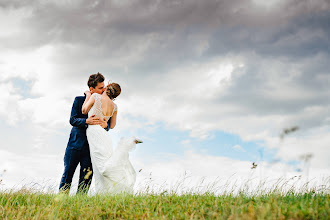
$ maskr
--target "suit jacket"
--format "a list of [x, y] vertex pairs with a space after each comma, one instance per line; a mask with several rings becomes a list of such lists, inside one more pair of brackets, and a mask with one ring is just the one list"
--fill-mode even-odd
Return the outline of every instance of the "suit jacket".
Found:
[[[86, 124], [86, 120], [89, 116], [82, 114], [82, 113], [81, 109], [86, 97], [84, 96], [77, 96], [74, 101], [71, 112], [70, 120], [70, 124], [73, 126], [71, 130], [70, 137], [67, 146], [67, 148], [71, 148], [79, 150], [89, 150], [89, 147], [86, 134], [86, 130], [88, 126], [88, 124]], [[105, 128], [108, 132], [110, 128], [110, 119], [109, 119], [107, 128]]]

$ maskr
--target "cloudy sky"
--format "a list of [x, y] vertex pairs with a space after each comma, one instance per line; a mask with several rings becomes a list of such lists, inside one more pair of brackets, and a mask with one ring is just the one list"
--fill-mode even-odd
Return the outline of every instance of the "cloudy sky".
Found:
[[[70, 112], [74, 98], [88, 89], [86, 83], [90, 74], [101, 72], [109, 80], [117, 82], [122, 86], [122, 93], [116, 101], [119, 109], [117, 127], [108, 133], [116, 144], [121, 136], [136, 136], [145, 141], [131, 155], [132, 162], [138, 173], [140, 181], [151, 175], [162, 178], [171, 178], [187, 173], [192, 176], [217, 176], [224, 179], [234, 176], [244, 179], [251, 176], [252, 161], [258, 164], [254, 171], [260, 176], [285, 177], [300, 175], [316, 178], [330, 177], [330, 38], [330, 3], [326, 0], [231, 0], [207, 0], [203, 1], [191, 0], [107, 0], [0, 0], [0, 87], [2, 94], [0, 101], [0, 171], [1, 187], [8, 188], [31, 182], [42, 184], [58, 184], [63, 171], [63, 158], [71, 127], [69, 123]], [[282, 135], [284, 130], [298, 125], [298, 130]], [[305, 161], [306, 155], [312, 155], [311, 160]]]

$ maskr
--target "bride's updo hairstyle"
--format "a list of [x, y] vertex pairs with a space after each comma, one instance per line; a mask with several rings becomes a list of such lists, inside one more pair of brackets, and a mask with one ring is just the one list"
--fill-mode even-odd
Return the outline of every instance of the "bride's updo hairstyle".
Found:
[[109, 97], [112, 101], [113, 100], [118, 96], [119, 96], [121, 92], [121, 88], [119, 84], [115, 83], [111, 83], [109, 84], [108, 85], [106, 91], [106, 93]]

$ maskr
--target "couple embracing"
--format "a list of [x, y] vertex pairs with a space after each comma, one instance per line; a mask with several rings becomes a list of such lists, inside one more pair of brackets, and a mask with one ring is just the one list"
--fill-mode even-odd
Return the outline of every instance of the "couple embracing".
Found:
[[135, 137], [127, 138], [122, 138], [114, 151], [111, 138], [107, 132], [115, 127], [118, 112], [117, 105], [113, 102], [116, 97], [120, 95], [121, 91], [120, 85], [116, 83], [111, 83], [106, 86], [104, 84], [104, 76], [99, 73], [90, 76], [87, 83], [90, 90], [85, 92], [85, 96], [79, 96], [75, 98], [72, 108], [70, 120], [70, 124], [73, 126], [71, 131], [64, 158], [64, 172], [61, 179], [60, 188], [60, 192], [69, 192], [71, 186], [73, 175], [80, 162], [80, 172], [78, 189], [78, 193], [84, 192], [87, 193], [91, 184], [93, 175], [94, 177], [96, 193], [119, 193], [124, 192], [129, 193], [133, 193], [133, 188], [136, 178], [136, 173], [129, 160], [129, 151], [133, 149], [135, 145], [143, 142]]

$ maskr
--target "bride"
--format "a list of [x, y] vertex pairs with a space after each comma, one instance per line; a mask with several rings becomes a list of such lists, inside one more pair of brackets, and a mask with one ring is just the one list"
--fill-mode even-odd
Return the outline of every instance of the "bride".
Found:
[[[136, 173], [129, 159], [129, 151], [134, 150], [135, 144], [142, 143], [142, 141], [133, 137], [131, 138], [122, 138], [118, 144], [116, 149], [113, 150], [111, 138], [105, 130], [100, 125], [89, 125], [86, 132], [89, 146], [95, 181], [95, 188], [97, 193], [121, 193], [119, 192], [133, 193], [133, 187], [136, 180]], [[82, 114], [94, 115], [108, 121], [110, 118], [110, 128], [112, 129], [116, 126], [117, 111], [118, 113], [117, 106], [113, 101], [121, 92], [121, 88], [119, 84], [115, 83], [110, 83], [102, 94], [93, 93], [92, 95], [90, 91], [85, 91], [86, 98], [82, 108]]]

